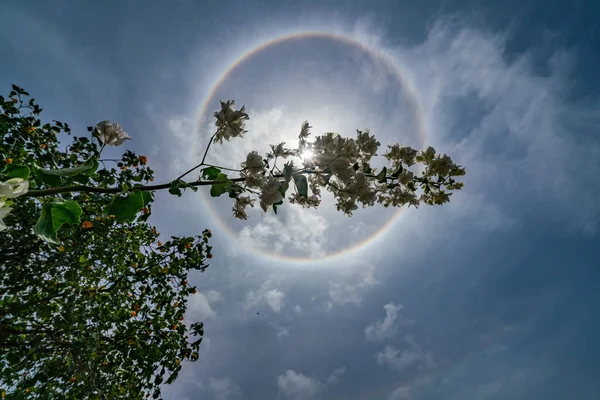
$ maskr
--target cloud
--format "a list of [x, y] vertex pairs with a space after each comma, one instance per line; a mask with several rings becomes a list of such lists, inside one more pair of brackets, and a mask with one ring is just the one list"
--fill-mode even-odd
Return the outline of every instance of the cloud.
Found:
[[396, 335], [397, 322], [400, 311], [404, 308], [402, 305], [396, 305], [393, 303], [389, 303], [383, 306], [386, 314], [384, 319], [370, 325], [365, 328], [365, 335], [368, 341], [381, 342]]
[[406, 336], [405, 340], [408, 348], [401, 350], [393, 346], [387, 346], [381, 351], [376, 353], [375, 357], [379, 365], [386, 366], [396, 371], [403, 372], [409, 369], [416, 369], [419, 373], [435, 367], [435, 363], [432, 354], [428, 352], [424, 352], [421, 347], [415, 342], [411, 336]]
[[328, 377], [327, 382], [329, 385], [333, 385], [337, 384], [338, 380], [345, 374], [346, 368], [347, 367], [343, 366], [333, 371], [331, 375]]
[[270, 280], [266, 280], [257, 291], [248, 291], [242, 304], [244, 309], [247, 310], [255, 307], [264, 301], [275, 313], [279, 313], [283, 308], [285, 303], [284, 301], [285, 293], [280, 289], [270, 287], [272, 283]]
[[376, 354], [377, 364], [388, 366], [396, 370], [401, 371], [421, 361], [422, 357], [420, 353], [416, 351], [401, 351], [392, 346], [387, 346], [384, 350]]
[[192, 318], [198, 319], [211, 318], [216, 316], [216, 312], [213, 308], [214, 304], [223, 300], [223, 297], [219, 291], [211, 290], [205, 293], [199, 293], [192, 295], [188, 303], [188, 309], [185, 311], [194, 317]]
[[303, 311], [302, 307], [299, 305], [295, 305], [293, 309], [296, 314], [301, 314]]
[[287, 370], [286, 373], [277, 377], [277, 385], [280, 393], [283, 398], [291, 400], [308, 400], [317, 398], [322, 390], [323, 384], [315, 378], [311, 378], [304, 375], [293, 370]]
[[[526, 52], [508, 59], [506, 34], [493, 34], [470, 28], [455, 20], [442, 19], [434, 24], [423, 44], [410, 49], [396, 49], [398, 58], [404, 60], [408, 72], [418, 88], [418, 93], [429, 127], [430, 143], [457, 159], [467, 170], [465, 190], [457, 196], [455, 204], [448, 208], [460, 221], [474, 223], [487, 229], [509, 229], [521, 219], [533, 215], [557, 222], [564, 222], [567, 227], [582, 232], [595, 232], [600, 218], [600, 206], [596, 200], [600, 194], [599, 186], [588, 184], [589, 178], [600, 173], [600, 147], [591, 134], [600, 127], [600, 108], [596, 101], [578, 102], [568, 96], [572, 58], [563, 50], [556, 50], [543, 66], [535, 65], [531, 54]], [[577, 193], [577, 206], [573, 207], [573, 193]], [[540, 67], [547, 71], [540, 75]]]
[[339, 305], [351, 304], [358, 305], [362, 302], [362, 298], [370, 287], [378, 282], [374, 278], [374, 266], [370, 266], [360, 270], [350, 276], [340, 277], [340, 282], [330, 281], [328, 293], [332, 303]]
[[322, 398], [323, 392], [337, 384], [340, 377], [345, 373], [346, 367], [340, 367], [332, 372], [332, 374], [323, 382], [315, 378], [309, 377], [303, 374], [290, 369], [283, 374], [277, 377], [277, 385], [279, 392], [279, 396], [287, 400], [310, 400]]
[[215, 378], [211, 377], [208, 381], [207, 388], [208, 391], [212, 392], [214, 400], [229, 400], [240, 399], [242, 396], [242, 392], [239, 386], [232, 382], [230, 378], [226, 377], [222, 378]]
[[400, 388], [396, 388], [388, 398], [388, 400], [410, 400], [414, 397], [411, 396], [410, 388], [404, 387], [398, 387]]

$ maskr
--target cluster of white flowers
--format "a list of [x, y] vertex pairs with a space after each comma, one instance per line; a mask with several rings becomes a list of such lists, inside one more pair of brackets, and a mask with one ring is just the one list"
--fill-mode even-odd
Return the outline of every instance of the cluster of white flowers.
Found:
[[[437, 155], [432, 146], [421, 152], [410, 147], [388, 146], [388, 151], [383, 155], [389, 162], [389, 166], [378, 171], [368, 164], [377, 153], [380, 144], [369, 130], [357, 130], [356, 139], [342, 137], [338, 134], [329, 132], [308, 142], [311, 127], [306, 120], [301, 126], [298, 149], [285, 148], [285, 142], [270, 146], [272, 151], [264, 156], [255, 151], [250, 152], [241, 164], [241, 175], [245, 180], [244, 185], [249, 192], [257, 194], [262, 209], [266, 212], [269, 207], [280, 205], [293, 178], [296, 188], [288, 197], [289, 202], [306, 207], [317, 207], [321, 201], [321, 188], [325, 188], [333, 194], [337, 201], [337, 209], [349, 215], [361, 205], [365, 207], [372, 206], [377, 202], [386, 207], [408, 205], [417, 207], [420, 203], [433, 204], [442, 204], [448, 201], [451, 194], [445, 191], [461, 189], [463, 183], [454, 181], [454, 177], [465, 175], [465, 170], [452, 162], [451, 157]], [[242, 135], [244, 122], [248, 117], [243, 108], [236, 112], [231, 102], [222, 103], [222, 111], [215, 113], [217, 130], [216, 136], [219, 142]], [[233, 207], [233, 214], [236, 218], [247, 219], [246, 206], [253, 207], [255, 200], [248, 197], [238, 197]], [[287, 162], [282, 171], [276, 164], [276, 160], [301, 156], [303, 168], [294, 168], [293, 162]], [[421, 162], [426, 166], [421, 176], [417, 176], [407, 168]]]
[[9, 199], [12, 199], [20, 196], [26, 193], [28, 189], [29, 182], [21, 178], [13, 178], [4, 182], [0, 182], [0, 231], [6, 230], [6, 226], [3, 222], [3, 218], [11, 211], [10, 203], [11, 204]]
[[214, 113], [216, 120], [215, 124], [218, 129], [214, 139], [215, 142], [222, 143], [224, 139], [228, 141], [232, 138], [238, 137], [242, 137], [245, 132], [244, 128], [245, 122], [250, 117], [245, 113], [245, 109], [244, 105], [240, 110], [235, 110], [235, 102], [231, 100], [224, 102], [221, 101], [221, 110]]
[[110, 121], [106, 120], [101, 122], [96, 125], [96, 134], [104, 145], [115, 146], [119, 146], [123, 144], [125, 140], [131, 140], [131, 137], [127, 133], [123, 131], [121, 126], [119, 123], [115, 123], [111, 124]]

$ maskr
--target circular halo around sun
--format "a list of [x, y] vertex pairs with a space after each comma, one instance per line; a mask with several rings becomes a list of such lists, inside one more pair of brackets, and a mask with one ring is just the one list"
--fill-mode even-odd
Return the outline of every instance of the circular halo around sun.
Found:
[[[311, 31], [284, 35], [264, 42], [246, 51], [232, 63], [228, 67], [217, 80], [202, 103], [196, 120], [195, 133], [210, 137], [210, 131], [204, 131], [211, 120], [213, 108], [217, 109], [219, 100], [235, 99], [235, 93], [228, 94], [229, 98], [216, 98], [223, 86], [246, 64], [257, 56], [272, 48], [308, 39], [320, 39], [352, 47], [375, 62], [381, 64], [394, 79], [408, 107], [416, 129], [416, 146], [423, 148], [426, 141], [426, 129], [422, 111], [414, 87], [396, 60], [381, 50], [368, 45], [351, 37], [337, 34]], [[363, 249], [390, 230], [402, 213], [402, 209], [395, 210], [375, 229], [367, 235], [341, 248], [334, 248], [334, 251], [316, 256], [285, 254], [286, 250], [282, 248], [262, 247], [247, 241], [256, 231], [249, 230], [247, 226], [237, 231], [231, 226], [235, 224], [223, 218], [233, 219], [228, 215], [222, 218], [223, 212], [217, 212], [215, 200], [202, 193], [203, 203], [219, 226], [235, 243], [246, 242], [240, 250], [253, 252], [273, 260], [297, 263], [306, 263], [326, 261]], [[311, 226], [311, 218], [315, 218], [315, 214], [310, 210], [302, 209], [303, 216], [295, 215], [287, 220], [293, 225], [300, 220], [309, 219], [305, 223]], [[321, 135], [324, 131], [306, 115], [313, 126], [313, 136]], [[262, 219], [272, 222], [276, 221], [270, 210]], [[325, 203], [327, 195], [323, 195], [324, 201], [320, 208], [333, 206]], [[244, 141], [247, 136], [253, 134], [253, 130], [249, 128], [245, 138], [235, 140]], [[275, 144], [282, 141], [272, 138], [268, 144]], [[299, 121], [294, 135], [299, 133], [301, 120]], [[301, 158], [311, 157], [311, 153], [306, 152]], [[258, 220], [262, 216], [258, 214], [250, 217]], [[248, 126], [254, 118], [251, 111]], [[338, 132], [344, 136], [352, 137], [346, 132]], [[286, 202], [284, 206], [297, 207]], [[378, 132], [373, 131], [374, 135], [379, 138]], [[382, 143], [381, 151], [387, 143]], [[284, 209], [283, 213], [287, 212], [283, 206], [278, 210]], [[220, 198], [216, 201], [230, 200]], [[319, 224], [316, 218], [314, 226]], [[287, 238], [288, 243], [294, 239]], [[356, 126], [360, 129], [365, 127]]]

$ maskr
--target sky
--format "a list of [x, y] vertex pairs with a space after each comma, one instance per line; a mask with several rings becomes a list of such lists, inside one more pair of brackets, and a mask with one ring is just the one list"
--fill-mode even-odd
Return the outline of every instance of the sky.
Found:
[[330, 197], [316, 211], [285, 204], [277, 215], [253, 209], [247, 222], [232, 219], [230, 198], [211, 199], [206, 193], [187, 193], [181, 198], [159, 193], [151, 219], [163, 235], [192, 235], [211, 228], [214, 257], [207, 271], [189, 278], [201, 292], [190, 300], [187, 320], [200, 318], [207, 328], [198, 363], [186, 365], [175, 385], [165, 388], [165, 399], [214, 400], [267, 399], [405, 400], [410, 399], [600, 399], [600, 324], [597, 309], [600, 299], [600, 78], [600, 22], [600, 5], [593, 1], [420, 1], [204, 0], [101, 2], [0, 0], [0, 86], [7, 93], [12, 82], [31, 92], [44, 109], [45, 118], [67, 121], [77, 133], [102, 120], [118, 121], [133, 138], [125, 146], [147, 157], [160, 182], [169, 180], [201, 160], [221, 99], [245, 104], [250, 117], [245, 138], [210, 147], [209, 161], [235, 168], [250, 150], [268, 152], [268, 144], [294, 143], [304, 120], [310, 121], [315, 136], [331, 131], [352, 137], [357, 129], [369, 128], [383, 145], [398, 143], [419, 148], [432, 146], [466, 168], [465, 188], [445, 206], [403, 210], [359, 209], [351, 219], [337, 212]]

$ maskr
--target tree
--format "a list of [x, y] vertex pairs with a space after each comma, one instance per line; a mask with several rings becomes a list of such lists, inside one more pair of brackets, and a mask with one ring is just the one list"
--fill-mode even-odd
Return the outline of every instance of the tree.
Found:
[[[318, 207], [322, 187], [334, 194], [339, 210], [349, 215], [361, 205], [444, 204], [463, 184], [454, 179], [466, 173], [447, 156], [437, 155], [432, 147], [421, 152], [395, 144], [384, 155], [389, 165], [378, 170], [369, 164], [380, 145], [368, 131], [357, 131], [357, 139], [348, 139], [329, 132], [309, 143], [310, 127], [307, 121], [301, 127], [298, 149], [284, 148], [285, 143], [274, 145], [265, 157], [251, 151], [239, 169], [229, 169], [204, 163], [211, 144], [243, 136], [247, 115], [243, 107], [236, 111], [233, 101], [223, 102], [215, 115], [217, 128], [200, 163], [172, 181], [164, 184], [152, 185], [153, 175], [145, 157], [126, 150], [120, 160], [103, 160], [100, 155], [105, 146], [119, 146], [131, 139], [119, 125], [104, 121], [88, 129], [90, 137], [74, 136], [64, 151], [59, 148], [58, 134], [71, 134], [69, 125], [58, 121], [42, 124], [38, 116], [42, 110], [25, 90], [14, 85], [7, 99], [0, 95], [0, 164], [0, 222], [0, 302], [0, 383], [3, 394], [10, 398], [95, 398], [99, 399], [161, 397], [160, 384], [174, 382], [184, 362], [196, 362], [203, 332], [203, 323], [183, 321], [189, 295], [197, 292], [187, 284], [190, 270], [205, 271], [212, 249], [208, 242], [210, 230], [194, 237], [173, 237], [162, 243], [156, 228], [148, 224], [155, 190], [167, 190], [175, 196], [208, 185], [213, 198], [227, 193], [234, 201], [233, 217], [247, 219], [246, 206], [254, 206], [257, 196], [262, 210], [277, 212], [290, 188], [289, 202], [306, 207]], [[419, 162], [425, 167], [418, 177], [409, 168]], [[188, 182], [182, 179], [198, 169], [201, 177]], [[295, 167], [293, 158], [299, 159], [303, 167]], [[237, 177], [228, 177], [224, 171], [236, 173]], [[105, 166], [114, 161], [117, 168]]]

